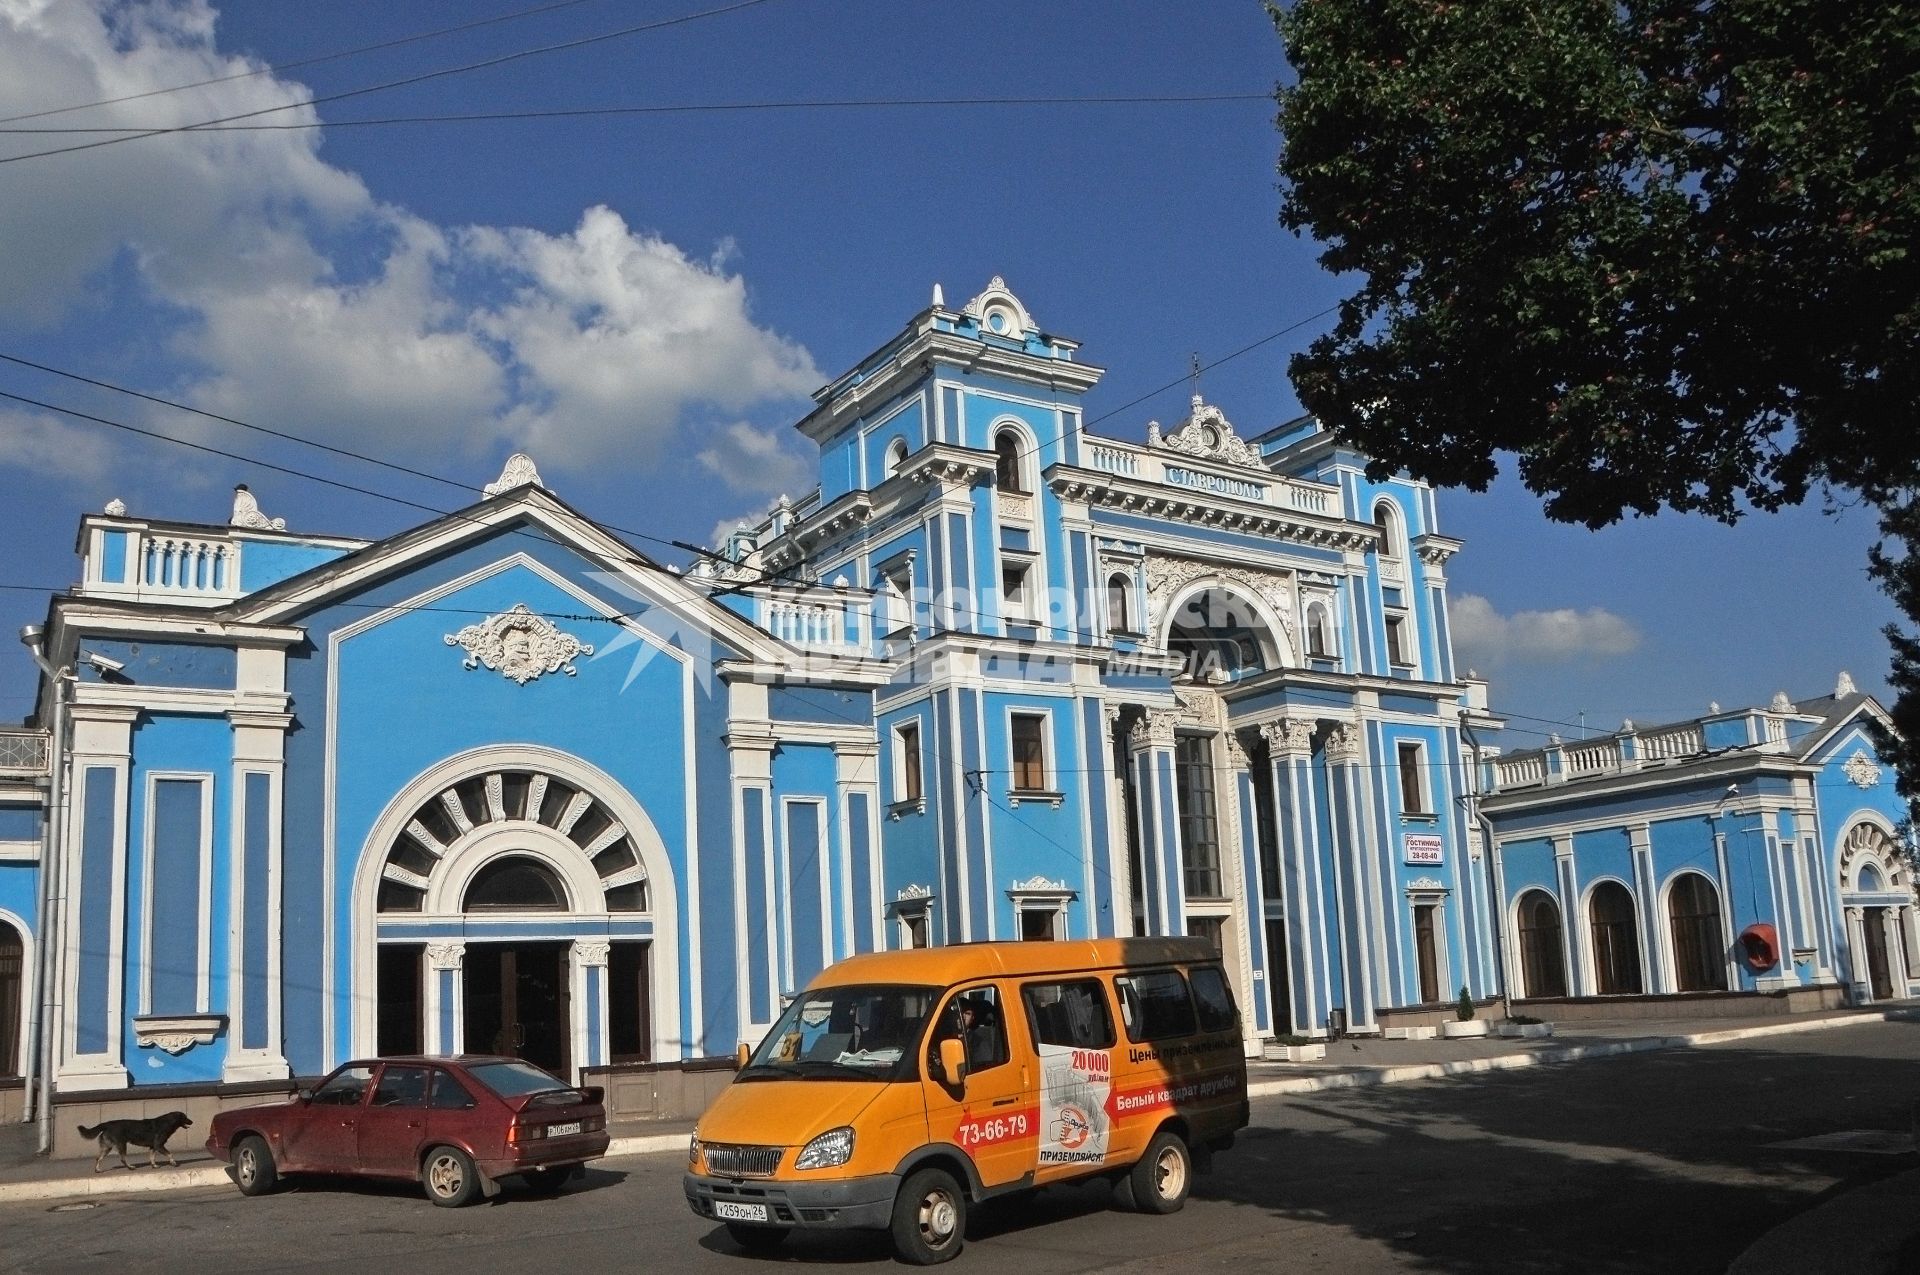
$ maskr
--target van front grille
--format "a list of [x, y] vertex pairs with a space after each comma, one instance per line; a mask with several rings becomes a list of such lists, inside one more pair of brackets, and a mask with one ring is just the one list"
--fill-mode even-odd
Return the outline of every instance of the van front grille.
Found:
[[777, 1170], [784, 1148], [779, 1146], [710, 1144], [703, 1147], [707, 1169], [713, 1174], [738, 1177], [771, 1177]]

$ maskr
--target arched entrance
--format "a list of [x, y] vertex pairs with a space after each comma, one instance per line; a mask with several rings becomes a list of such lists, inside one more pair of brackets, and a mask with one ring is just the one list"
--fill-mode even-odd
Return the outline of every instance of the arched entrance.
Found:
[[1668, 905], [1677, 989], [1681, 992], [1727, 990], [1726, 955], [1727, 941], [1722, 923], [1719, 896], [1712, 882], [1701, 874], [1688, 872], [1677, 876], [1670, 887]]
[[518, 746], [477, 751], [439, 766], [408, 786], [376, 823], [357, 874], [354, 1052], [460, 1051], [514, 1054], [567, 1076], [588, 1065], [680, 1055], [673, 876], [664, 846], [647, 813], [611, 778], [575, 758], [546, 749]]
[[1534, 888], [1521, 895], [1517, 910], [1522, 976], [1527, 998], [1562, 997], [1567, 994], [1563, 941], [1559, 906], [1551, 894]]
[[1594, 887], [1588, 905], [1590, 933], [1592, 937], [1597, 993], [1601, 995], [1625, 995], [1642, 993], [1643, 985], [1634, 901], [1628, 889], [1618, 881], [1604, 881]]
[[1878, 1001], [1906, 995], [1920, 942], [1920, 930], [1916, 930], [1914, 887], [1908, 866], [1889, 830], [1866, 820], [1854, 824], [1842, 839], [1839, 863], [1840, 896], [1846, 922], [1852, 981], [1856, 998]]
[[1185, 661], [1181, 676], [1203, 684], [1223, 684], [1290, 663], [1290, 646], [1263, 609], [1231, 587], [1213, 585], [1192, 590], [1179, 599], [1165, 617], [1164, 646]]

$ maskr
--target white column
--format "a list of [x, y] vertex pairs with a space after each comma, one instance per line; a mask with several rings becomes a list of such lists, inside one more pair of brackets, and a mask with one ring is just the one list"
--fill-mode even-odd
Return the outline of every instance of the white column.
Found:
[[[233, 734], [229, 832], [230, 929], [228, 972], [228, 1047], [221, 1079], [231, 1083], [288, 1078], [292, 1070], [283, 1053], [281, 940], [282, 820], [285, 738], [293, 716], [285, 711], [232, 710], [227, 713]], [[257, 879], [248, 871], [251, 854], [247, 831], [258, 815], [264, 820], [264, 875]], [[248, 1021], [248, 982], [255, 978], [265, 980], [264, 1024]], [[248, 967], [249, 929], [256, 924], [264, 928], [263, 968]], [[250, 809], [250, 777], [265, 778], [265, 812]], [[243, 678], [255, 655], [270, 656], [276, 668], [285, 665], [280, 652], [243, 652]], [[378, 1047], [373, 1041], [354, 1041], [354, 1052], [370, 1052]]]
[[[60, 1031], [59, 1057], [54, 1080], [56, 1089], [71, 1091], [128, 1087], [129, 1079], [124, 1063], [125, 1005], [128, 829], [130, 801], [131, 735], [137, 709], [77, 702], [71, 708], [72, 735], [68, 825], [63, 841], [66, 898], [58, 903], [60, 994], [48, 1027]], [[114, 799], [104, 827], [93, 828], [95, 844], [105, 835], [109, 893], [104, 931], [83, 932], [82, 918], [96, 903], [87, 890], [88, 810], [94, 806], [94, 784], [112, 783]], [[82, 1053], [77, 1016], [85, 1007], [97, 1015], [103, 1048]], [[80, 1005], [81, 980], [104, 977], [104, 999], [98, 1007]], [[99, 942], [99, 950], [86, 951], [88, 941]], [[74, 692], [84, 697], [85, 685]]]
[[425, 999], [425, 1035], [430, 1053], [453, 1054], [463, 1052], [464, 1025], [463, 984], [463, 962], [466, 943], [456, 942], [431, 942], [425, 947], [428, 978]]
[[607, 979], [611, 942], [605, 939], [583, 939], [571, 942], [569, 956], [569, 975], [572, 1005], [579, 1007], [571, 1016], [572, 1045], [569, 1050], [573, 1074], [569, 1079], [579, 1084], [584, 1067], [603, 1065], [609, 1061], [608, 1032], [609, 1001]]

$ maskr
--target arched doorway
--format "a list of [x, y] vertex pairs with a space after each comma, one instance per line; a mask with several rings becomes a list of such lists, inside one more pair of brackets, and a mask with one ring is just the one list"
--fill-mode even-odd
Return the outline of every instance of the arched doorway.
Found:
[[1534, 889], [1523, 894], [1518, 905], [1518, 928], [1522, 974], [1526, 997], [1565, 997], [1567, 990], [1560, 910], [1553, 896], [1545, 891]]
[[1201, 683], [1224, 684], [1287, 664], [1289, 647], [1257, 605], [1231, 588], [1215, 586], [1197, 589], [1180, 600], [1166, 617], [1164, 644], [1170, 652], [1183, 658], [1184, 665], [1179, 676]]
[[1681, 992], [1727, 990], [1725, 950], [1727, 945], [1722, 920], [1718, 893], [1711, 881], [1701, 874], [1688, 872], [1677, 875], [1670, 888], [1668, 905], [1677, 989]]
[[1915, 896], [1910, 869], [1891, 832], [1875, 823], [1863, 820], [1853, 825], [1842, 838], [1839, 862], [1840, 895], [1846, 918], [1851, 977], [1857, 995], [1877, 1001], [1905, 995], [1920, 942], [1920, 931], [1915, 924]]
[[516, 1054], [566, 1076], [586, 1066], [680, 1055], [674, 882], [665, 847], [645, 810], [608, 776], [564, 753], [522, 745], [477, 751], [444, 763], [409, 785], [376, 822], [355, 879], [356, 987], [353, 1052], [466, 1051]]
[[1597, 884], [1590, 896], [1588, 908], [1594, 955], [1596, 990], [1599, 995], [1621, 995], [1638, 994], [1644, 991], [1634, 901], [1628, 889], [1616, 880]]
[[21, 1031], [24, 1013], [25, 941], [21, 931], [4, 919], [0, 919], [0, 1076], [21, 1075], [23, 1064], [21, 1053], [22, 1036]]

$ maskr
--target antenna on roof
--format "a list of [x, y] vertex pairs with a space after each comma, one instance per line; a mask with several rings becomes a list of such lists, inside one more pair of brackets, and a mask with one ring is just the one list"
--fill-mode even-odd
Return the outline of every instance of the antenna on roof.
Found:
[[1190, 368], [1189, 377], [1192, 390], [1192, 400], [1197, 407], [1202, 400], [1200, 385], [1200, 379], [1202, 368], [1200, 357], [1197, 351], [1193, 351], [1190, 357]]

